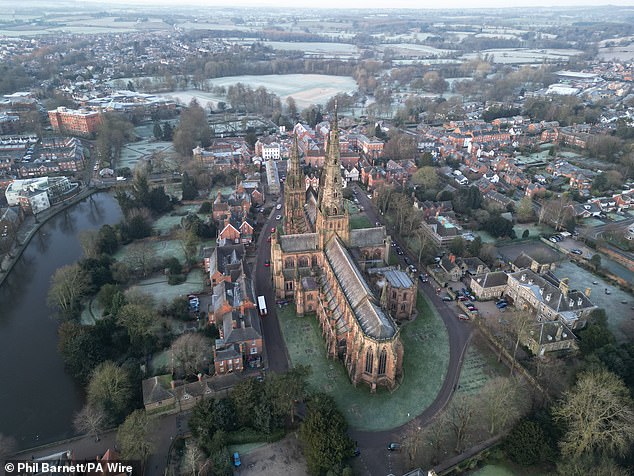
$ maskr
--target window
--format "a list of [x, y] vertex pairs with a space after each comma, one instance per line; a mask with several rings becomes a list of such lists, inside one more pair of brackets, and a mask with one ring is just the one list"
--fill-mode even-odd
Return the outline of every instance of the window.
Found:
[[258, 351], [257, 347], [252, 347], [250, 350], [250, 354], [253, 355], [258, 353]]
[[380, 375], [384, 375], [386, 370], [387, 353], [385, 348], [384, 347], [380, 354], [379, 361], [378, 374]]
[[396, 291], [393, 291], [392, 294], [392, 299], [396, 299]]
[[405, 311], [406, 306], [404, 305], [406, 304], [401, 304], [401, 311]]
[[373, 349], [369, 348], [366, 353], [365, 372], [368, 373], [372, 373], [373, 371]]

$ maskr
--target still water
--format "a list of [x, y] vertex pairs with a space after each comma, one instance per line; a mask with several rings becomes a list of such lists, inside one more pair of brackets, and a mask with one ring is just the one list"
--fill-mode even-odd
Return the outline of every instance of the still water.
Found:
[[115, 224], [121, 220], [121, 211], [115, 199], [107, 193], [98, 193], [61, 213], [44, 224], [33, 238], [9, 277], [0, 288], [0, 433], [13, 436], [21, 449], [73, 436], [72, 420], [74, 413], [82, 407], [84, 398], [83, 391], [65, 371], [63, 362], [57, 351], [57, 323], [52, 317], [46, 302], [51, 277], [57, 268], [77, 261], [82, 256], [82, 250], [78, 237], [82, 230], [95, 230], [106, 224]]

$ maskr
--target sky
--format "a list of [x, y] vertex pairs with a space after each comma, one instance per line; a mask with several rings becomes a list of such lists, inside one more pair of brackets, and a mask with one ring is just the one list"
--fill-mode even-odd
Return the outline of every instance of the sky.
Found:
[[306, 3], [295, 0], [104, 0], [83, 0], [83, 2], [96, 2], [104, 4], [138, 4], [166, 6], [171, 5], [196, 5], [214, 7], [248, 7], [252, 6], [285, 8], [294, 7], [313, 9], [317, 7], [328, 8], [363, 8], [367, 9], [380, 8], [447, 9], [464, 8], [503, 8], [532, 6], [555, 7], [616, 5], [621, 6], [634, 6], [634, 0], [444, 0], [440, 1], [422, 0], [315, 0]]

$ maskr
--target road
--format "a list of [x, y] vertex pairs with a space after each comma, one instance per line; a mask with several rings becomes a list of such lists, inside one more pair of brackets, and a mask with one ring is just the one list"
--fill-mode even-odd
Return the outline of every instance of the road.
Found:
[[290, 364], [287, 349], [281, 331], [276, 311], [275, 297], [272, 282], [272, 267], [265, 267], [265, 261], [270, 259], [271, 244], [268, 240], [271, 234], [271, 228], [279, 224], [275, 217], [283, 211], [275, 209], [275, 202], [273, 208], [262, 228], [257, 243], [257, 254], [253, 272], [254, 280], [254, 285], [256, 296], [265, 295], [268, 314], [261, 319], [266, 354], [265, 365], [268, 370], [281, 373], [289, 369]]
[[580, 230], [580, 235], [585, 238], [593, 240], [597, 240], [604, 232], [609, 231], [625, 231], [630, 225], [634, 223], [634, 218], [629, 218], [616, 222], [609, 222], [602, 225], [591, 227], [582, 227]]
[[[423, 284], [418, 281], [419, 291], [423, 293], [442, 318], [448, 333], [450, 355], [447, 373], [440, 391], [432, 404], [419, 415], [406, 424], [388, 431], [372, 432], [352, 430], [350, 434], [361, 450], [360, 460], [359, 464], [363, 467], [364, 473], [371, 475], [402, 474], [407, 468], [398, 467], [401, 458], [395, 458], [392, 452], [387, 450], [387, 444], [392, 441], [401, 442], [408, 430], [421, 428], [429, 424], [435, 417], [449, 402], [457, 386], [464, 358], [470, 337], [473, 331], [472, 324], [458, 320], [454, 311], [436, 295], [435, 285], [431, 283]], [[383, 222], [372, 202], [358, 186], [354, 185], [360, 205], [364, 207], [364, 211], [371, 223]], [[406, 254], [398, 257], [402, 268], [407, 267], [404, 259], [407, 255], [413, 264], [417, 262], [414, 256], [408, 254], [406, 246], [392, 235], [392, 240], [396, 242]]]

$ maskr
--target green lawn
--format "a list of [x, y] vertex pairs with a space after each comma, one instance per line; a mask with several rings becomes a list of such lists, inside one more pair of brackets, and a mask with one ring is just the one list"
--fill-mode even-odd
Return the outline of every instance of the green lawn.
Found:
[[290, 305], [278, 311], [283, 334], [293, 364], [311, 365], [312, 372], [309, 378], [309, 387], [314, 391], [321, 391], [332, 395], [352, 427], [364, 430], [384, 430], [400, 426], [419, 414], [432, 403], [441, 387], [448, 366], [449, 354], [447, 332], [439, 316], [431, 310], [425, 299], [419, 295], [417, 303], [420, 317], [402, 327], [401, 336], [404, 347], [403, 382], [393, 393], [381, 388], [373, 395], [366, 386], [353, 387], [343, 366], [339, 361], [327, 359], [325, 345], [315, 316], [297, 318]]
[[461, 372], [459, 382], [459, 392], [474, 395], [478, 393], [486, 384], [490, 380], [498, 376], [508, 376], [508, 369], [501, 363], [497, 362], [497, 358], [489, 348], [484, 346], [477, 346], [472, 342], [467, 351]]
[[356, 215], [350, 217], [350, 225], [351, 229], [357, 229], [368, 228], [372, 227], [372, 226], [367, 216], [363, 215]]

